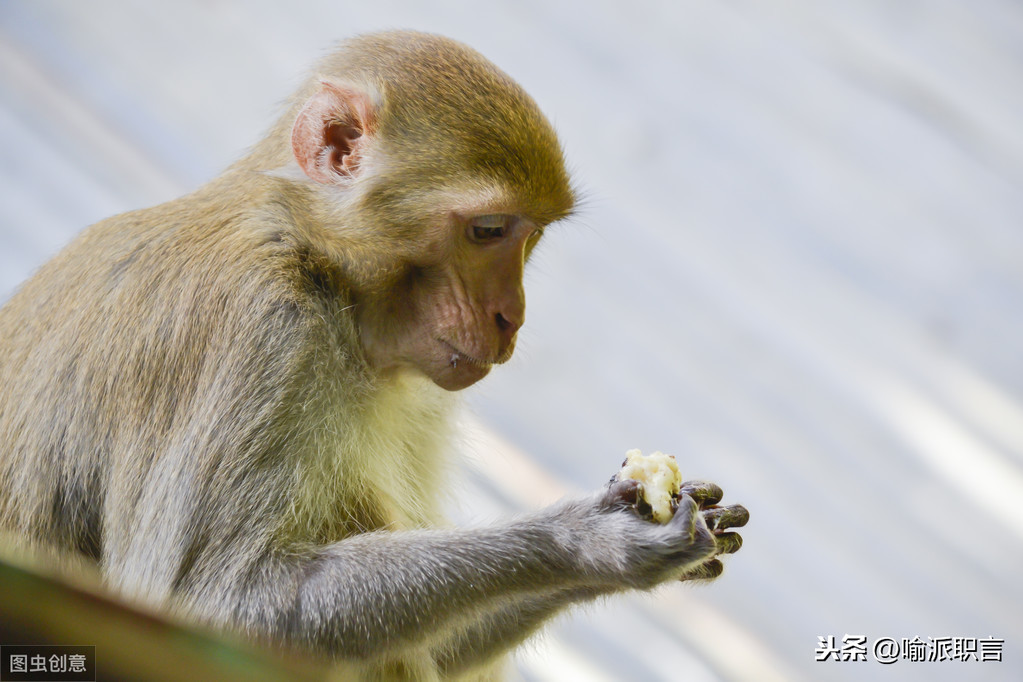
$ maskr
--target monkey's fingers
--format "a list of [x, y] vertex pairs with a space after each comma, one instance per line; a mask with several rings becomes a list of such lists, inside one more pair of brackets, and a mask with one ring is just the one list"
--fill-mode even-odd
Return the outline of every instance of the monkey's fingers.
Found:
[[736, 552], [742, 547], [742, 537], [737, 533], [730, 532], [717, 535], [715, 539], [718, 554], [731, 554]]
[[679, 493], [691, 496], [697, 503], [701, 509], [719, 503], [723, 496], [723, 491], [717, 484], [696, 480], [683, 482]]
[[745, 526], [749, 519], [749, 512], [741, 505], [732, 505], [725, 507], [713, 507], [702, 511], [705, 520], [709, 529], [716, 534], [719, 534], [726, 529]]
[[635, 506], [642, 498], [641, 491], [643, 485], [639, 482], [631, 479], [619, 480], [612, 479], [605, 491], [604, 496], [601, 501], [601, 506], [610, 509], [626, 508]]
[[700, 580], [713, 580], [721, 575], [724, 567], [722, 562], [718, 559], [714, 558], [695, 567], [687, 571], [679, 577], [679, 581]]

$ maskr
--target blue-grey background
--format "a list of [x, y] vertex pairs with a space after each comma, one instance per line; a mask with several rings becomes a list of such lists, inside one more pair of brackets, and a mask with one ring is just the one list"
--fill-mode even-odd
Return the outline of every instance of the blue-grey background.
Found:
[[[580, 217], [553, 229], [528, 271], [529, 318], [515, 359], [468, 393], [464, 449], [470, 458], [458, 518], [495, 515], [603, 484], [630, 447], [675, 453], [686, 475], [715, 480], [753, 512], [742, 552], [728, 561], [725, 577], [710, 587], [679, 586], [596, 605], [567, 617], [518, 659], [519, 674], [526, 680], [1023, 680], [1023, 136], [1023, 6], [1010, 0], [668, 1], [300, 2], [3, 0], [0, 11], [0, 300], [83, 226], [113, 213], [165, 201], [211, 178], [259, 137], [308, 66], [337, 39], [376, 28], [407, 27], [440, 32], [473, 44], [522, 83], [554, 121], [587, 201]], [[1002, 663], [813, 662], [819, 636], [956, 637], [1005, 639]]]

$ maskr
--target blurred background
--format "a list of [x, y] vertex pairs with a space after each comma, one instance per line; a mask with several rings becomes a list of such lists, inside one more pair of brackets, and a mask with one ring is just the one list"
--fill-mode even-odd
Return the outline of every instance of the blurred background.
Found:
[[[212, 178], [260, 136], [311, 63], [340, 38], [373, 29], [407, 27], [443, 33], [475, 46], [525, 86], [555, 123], [586, 201], [579, 217], [552, 228], [526, 274], [530, 314], [514, 360], [468, 392], [460, 448], [467, 464], [453, 514], [461, 520], [491, 518], [604, 485], [630, 447], [674, 453], [686, 477], [712, 479], [752, 511], [743, 549], [713, 586], [670, 586], [576, 610], [516, 657], [522, 680], [1023, 680], [1023, 6], [1010, 0], [665, 1], [339, 2], [335, 1], [145, 2], [3, 0], [0, 14], [0, 301], [82, 227], [106, 216], [170, 199]], [[876, 662], [871, 645], [886, 638], [1004, 639], [1001, 662]], [[865, 662], [814, 662], [821, 638], [866, 637]]]

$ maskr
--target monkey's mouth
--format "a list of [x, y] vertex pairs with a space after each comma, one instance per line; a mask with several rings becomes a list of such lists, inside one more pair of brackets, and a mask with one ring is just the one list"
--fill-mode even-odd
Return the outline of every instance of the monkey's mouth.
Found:
[[504, 360], [500, 359], [496, 362], [487, 361], [468, 354], [458, 348], [451, 343], [443, 339], [437, 339], [447, 350], [449, 354], [448, 365], [453, 369], [457, 369], [459, 365], [468, 365], [476, 368], [489, 370], [494, 364], [498, 364]]

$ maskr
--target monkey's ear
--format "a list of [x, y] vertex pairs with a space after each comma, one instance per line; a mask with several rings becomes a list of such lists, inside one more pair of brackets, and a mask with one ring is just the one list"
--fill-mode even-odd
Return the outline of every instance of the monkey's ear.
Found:
[[374, 131], [374, 112], [372, 103], [366, 94], [348, 86], [341, 85], [321, 79], [319, 90], [307, 100], [295, 121], [292, 131], [292, 146], [295, 159], [308, 177], [317, 182], [327, 184], [337, 183], [357, 175], [364, 151], [367, 137]]

